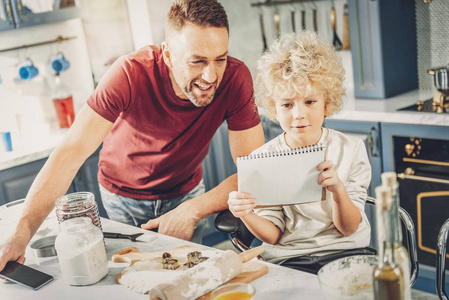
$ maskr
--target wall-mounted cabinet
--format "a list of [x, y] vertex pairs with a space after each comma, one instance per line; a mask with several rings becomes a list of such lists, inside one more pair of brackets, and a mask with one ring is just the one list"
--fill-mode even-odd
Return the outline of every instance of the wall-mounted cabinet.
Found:
[[25, 27], [48, 23], [61, 21], [80, 16], [81, 12], [80, 11], [79, 1], [73, 0], [52, 0], [48, 1], [30, 0], [0, 0], [0, 31], [5, 30]]
[[353, 62], [354, 80], [354, 92], [356, 97], [363, 98], [388, 98], [418, 88], [417, 53], [417, 40], [415, 14], [415, 1], [407, 0], [348, 0], [351, 49]]

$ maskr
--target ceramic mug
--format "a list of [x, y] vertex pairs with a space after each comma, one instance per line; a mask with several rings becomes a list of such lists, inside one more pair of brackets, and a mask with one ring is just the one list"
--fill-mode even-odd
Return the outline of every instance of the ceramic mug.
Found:
[[7, 152], [13, 151], [12, 150], [12, 145], [11, 134], [8, 130], [8, 132], [0, 132], [0, 142], [2, 151]]
[[70, 66], [70, 62], [66, 60], [62, 52], [58, 52], [55, 58], [52, 62], [51, 65], [54, 72], [58, 74], [63, 71], [67, 70]]
[[24, 62], [19, 69], [19, 75], [22, 80], [29, 80], [38, 75], [39, 74], [39, 70], [35, 67], [31, 59], [27, 58]]

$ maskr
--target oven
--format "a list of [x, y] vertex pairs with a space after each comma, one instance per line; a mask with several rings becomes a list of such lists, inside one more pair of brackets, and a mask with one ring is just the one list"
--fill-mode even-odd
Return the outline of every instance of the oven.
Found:
[[[398, 174], [400, 201], [400, 205], [409, 213], [415, 224], [418, 252], [418, 260], [420, 264], [435, 267], [436, 263], [436, 249], [438, 233], [442, 225], [449, 217], [449, 139], [426, 138], [417, 136], [392, 136], [392, 140], [394, 151], [394, 164], [395, 170]], [[449, 255], [446, 255], [446, 269], [449, 270]]]

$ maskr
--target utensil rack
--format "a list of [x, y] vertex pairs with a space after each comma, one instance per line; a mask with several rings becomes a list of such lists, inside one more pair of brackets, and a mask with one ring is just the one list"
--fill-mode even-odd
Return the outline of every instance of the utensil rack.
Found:
[[38, 46], [55, 43], [58, 43], [66, 41], [77, 38], [76, 36], [69, 37], [65, 37], [59, 36], [57, 38], [52, 40], [36, 43], [31, 44], [27, 44], [20, 46], [5, 49], [1, 49], [0, 52], [4, 52], [22, 49]]
[[313, 2], [316, 0], [289, 0], [275, 1], [267, 0], [263, 2], [259, 2], [251, 3], [252, 8], [253, 7], [270, 6], [274, 6], [287, 4], [291, 4], [305, 2]]

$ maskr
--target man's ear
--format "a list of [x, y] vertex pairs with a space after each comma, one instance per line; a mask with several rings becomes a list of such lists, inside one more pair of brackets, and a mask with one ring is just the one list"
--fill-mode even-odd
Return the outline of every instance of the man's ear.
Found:
[[164, 40], [161, 45], [162, 49], [162, 53], [165, 64], [171, 69], [173, 66], [172, 61], [172, 57], [171, 52], [166, 42]]

